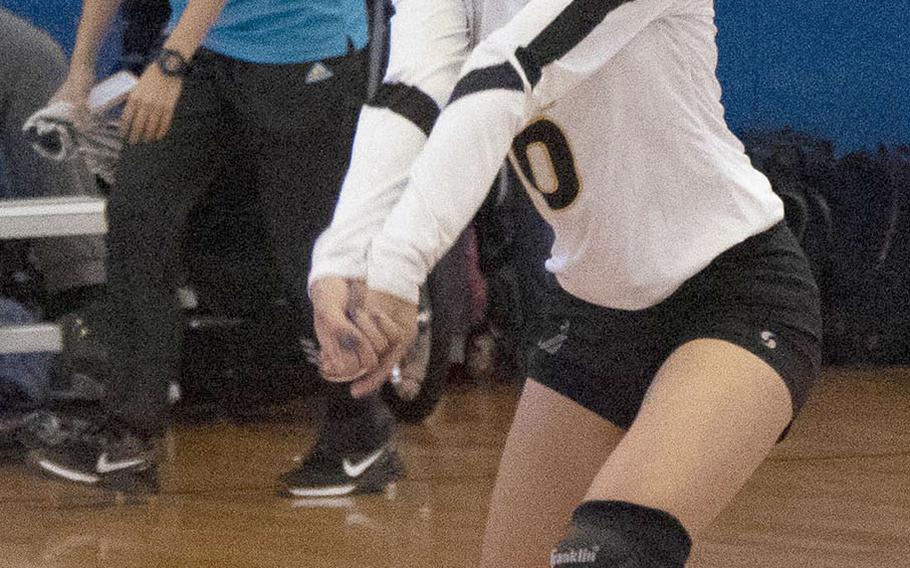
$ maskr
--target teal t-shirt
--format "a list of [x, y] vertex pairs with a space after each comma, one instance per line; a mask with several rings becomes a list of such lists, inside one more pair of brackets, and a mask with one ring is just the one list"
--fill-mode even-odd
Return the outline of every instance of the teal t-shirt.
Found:
[[[204, 41], [203, 46], [215, 52], [237, 59], [259, 63], [281, 64], [314, 61], [344, 55], [351, 44], [358, 49], [364, 47], [367, 41], [367, 14], [364, 0], [228, 0], [219, 18]], [[170, 0], [172, 14], [168, 29], [173, 29], [186, 7], [188, 0]]]

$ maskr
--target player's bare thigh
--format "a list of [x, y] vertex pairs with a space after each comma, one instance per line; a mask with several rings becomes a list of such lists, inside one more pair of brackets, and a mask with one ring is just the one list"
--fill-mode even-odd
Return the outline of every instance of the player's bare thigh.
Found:
[[771, 450], [792, 416], [791, 396], [783, 380], [766, 362], [739, 346], [716, 339], [698, 339], [684, 344], [669, 357], [657, 373], [635, 422], [596, 476], [586, 499], [622, 500], [664, 510], [676, 516], [693, 537], [705, 528], [729, 502]]

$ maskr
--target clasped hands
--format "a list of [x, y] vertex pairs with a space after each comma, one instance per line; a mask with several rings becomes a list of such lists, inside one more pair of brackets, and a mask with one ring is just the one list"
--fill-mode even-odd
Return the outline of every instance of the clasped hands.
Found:
[[416, 338], [418, 331], [418, 306], [387, 293], [368, 289], [364, 282], [335, 277], [326, 277], [313, 282], [309, 289], [313, 307], [315, 332], [320, 346], [319, 363], [324, 378], [332, 382], [351, 383], [350, 391], [354, 397], [361, 397], [377, 391], [390, 376], [394, 367], [399, 364]]

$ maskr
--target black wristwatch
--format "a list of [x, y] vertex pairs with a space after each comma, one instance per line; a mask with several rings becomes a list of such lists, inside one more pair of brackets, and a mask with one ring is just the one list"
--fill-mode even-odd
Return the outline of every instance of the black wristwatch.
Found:
[[191, 69], [191, 65], [181, 53], [175, 50], [162, 48], [154, 61], [164, 75], [170, 77], [184, 77], [188, 75]]

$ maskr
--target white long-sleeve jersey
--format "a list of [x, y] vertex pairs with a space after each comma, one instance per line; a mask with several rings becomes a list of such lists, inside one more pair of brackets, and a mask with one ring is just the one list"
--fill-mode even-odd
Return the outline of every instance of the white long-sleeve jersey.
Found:
[[390, 66], [380, 94], [362, 114], [350, 167], [332, 225], [317, 242], [310, 281], [326, 275], [366, 278], [370, 286], [416, 302], [418, 286], [476, 213], [507, 156], [541, 213], [554, 229], [555, 240], [547, 267], [569, 293], [594, 304], [621, 309], [641, 309], [660, 302], [727, 248], [774, 225], [783, 218], [783, 205], [765, 177], [752, 167], [742, 145], [726, 126], [718, 79], [713, 0], [397, 0], [392, 21]]

